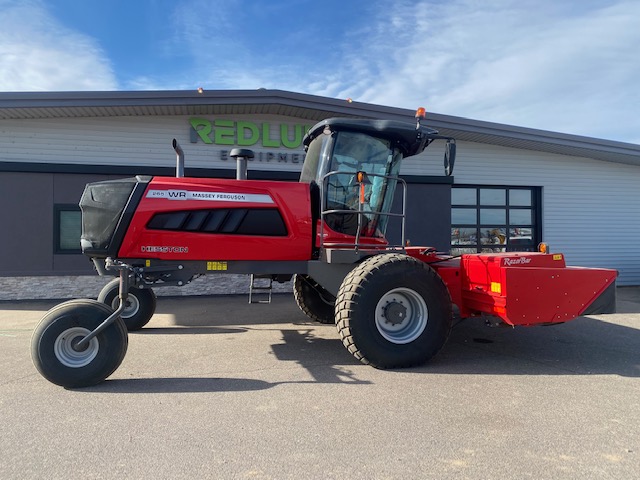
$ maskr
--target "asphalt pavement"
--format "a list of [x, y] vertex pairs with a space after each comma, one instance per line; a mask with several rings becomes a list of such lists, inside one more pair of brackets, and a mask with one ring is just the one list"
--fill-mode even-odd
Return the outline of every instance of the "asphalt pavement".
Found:
[[358, 363], [343, 347], [334, 326], [311, 322], [298, 310], [291, 295], [277, 294], [272, 304], [249, 305], [245, 296], [159, 298], [157, 313], [143, 330], [129, 335], [128, 353], [119, 369], [100, 386], [68, 391], [49, 383], [38, 374], [30, 359], [30, 339], [33, 328], [53, 302], [0, 302], [0, 479], [140, 478], [167, 479], [598, 479], [640, 479], [640, 288], [618, 288], [618, 314], [584, 317], [556, 327], [506, 328], [485, 326], [481, 318], [458, 322], [445, 349], [428, 366], [384, 372]]

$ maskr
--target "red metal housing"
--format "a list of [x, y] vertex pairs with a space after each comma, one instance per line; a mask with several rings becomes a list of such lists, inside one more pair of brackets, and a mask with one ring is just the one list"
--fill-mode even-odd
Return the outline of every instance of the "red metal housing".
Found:
[[[204, 260], [209, 259], [232, 260], [309, 260], [312, 254], [313, 236], [309, 184], [293, 182], [155, 177], [149, 184], [127, 231], [118, 254], [118, 258], [152, 258], [166, 260]], [[149, 224], [154, 216], [163, 214], [219, 210], [231, 212], [241, 209], [246, 211], [276, 209], [281, 215], [286, 231], [284, 235], [236, 234], [230, 229], [215, 231], [191, 230], [184, 226], [169, 227], [161, 229], [151, 229]]]
[[497, 316], [510, 325], [528, 325], [562, 323], [582, 315], [610, 288], [614, 288], [617, 271], [609, 269], [599, 269], [567, 266], [563, 254], [523, 253], [464, 254], [458, 259], [441, 261], [437, 257], [423, 258], [439, 273], [449, 290], [453, 301], [459, 308], [462, 317], [484, 314]]

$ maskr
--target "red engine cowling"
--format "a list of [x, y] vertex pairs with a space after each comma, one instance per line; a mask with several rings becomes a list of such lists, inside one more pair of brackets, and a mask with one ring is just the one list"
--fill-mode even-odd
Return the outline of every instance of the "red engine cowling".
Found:
[[165, 260], [204, 260], [213, 259], [236, 260], [306, 260], [311, 259], [315, 226], [312, 217], [309, 184], [295, 182], [155, 177], [149, 182], [130, 222], [118, 251], [118, 258], [145, 258]]

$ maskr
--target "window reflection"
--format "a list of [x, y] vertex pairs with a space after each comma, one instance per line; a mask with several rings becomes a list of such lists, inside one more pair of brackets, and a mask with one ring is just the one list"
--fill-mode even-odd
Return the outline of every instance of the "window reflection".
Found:
[[511, 189], [509, 192], [509, 204], [512, 206], [532, 206], [532, 194], [531, 190], [517, 189]]
[[502, 224], [506, 224], [506, 209], [480, 209], [480, 225]]
[[476, 228], [451, 228], [451, 243], [454, 245], [473, 245], [477, 244], [477, 233]]
[[525, 225], [532, 225], [532, 210], [528, 209], [509, 209], [509, 218], [510, 224]]
[[452, 224], [477, 224], [477, 213], [476, 209], [458, 208], [454, 208], [452, 211]]
[[506, 205], [506, 189], [480, 189], [480, 205], [487, 206], [492, 205], [501, 206]]
[[452, 190], [452, 205], [477, 205], [477, 192], [475, 188], [456, 188]]
[[466, 247], [460, 248], [462, 247], [453, 247], [452, 246], [450, 254], [455, 256], [456, 255], [469, 254], [478, 253], [477, 248], [473, 247], [473, 248]]
[[483, 248], [481, 249], [481, 253], [499, 253], [504, 252], [507, 250], [503, 247], [498, 247], [494, 248]]
[[538, 242], [536, 222], [537, 215], [536, 206], [536, 188], [516, 187], [494, 188], [483, 186], [452, 187], [451, 242], [451, 253], [455, 255], [478, 252], [535, 251]]
[[507, 237], [506, 236], [506, 229], [498, 227], [488, 228], [484, 227], [480, 229], [481, 234], [480, 241], [482, 245], [505, 245]]

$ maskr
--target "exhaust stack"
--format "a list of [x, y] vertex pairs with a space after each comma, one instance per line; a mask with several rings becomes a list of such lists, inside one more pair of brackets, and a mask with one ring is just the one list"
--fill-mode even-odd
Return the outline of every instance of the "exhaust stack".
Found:
[[176, 177], [179, 178], [184, 177], [184, 152], [179, 144], [175, 138], [172, 141], [172, 145], [177, 155], [176, 160]]
[[229, 156], [236, 159], [236, 180], [247, 180], [247, 163], [248, 159], [254, 158], [254, 151], [246, 149], [233, 148], [230, 153]]

